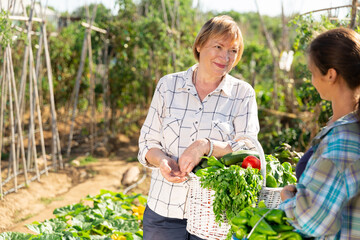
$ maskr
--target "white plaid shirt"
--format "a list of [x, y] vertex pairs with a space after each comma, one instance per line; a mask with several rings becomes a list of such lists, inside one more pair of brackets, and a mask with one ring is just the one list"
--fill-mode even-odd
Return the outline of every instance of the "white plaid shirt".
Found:
[[[257, 107], [254, 89], [246, 82], [235, 78], [227, 74], [217, 88], [200, 102], [196, 89], [192, 81], [193, 70], [198, 66], [194, 65], [186, 71], [167, 75], [160, 79], [157, 85], [147, 117], [142, 127], [139, 140], [139, 151], [138, 158], [141, 164], [147, 167], [151, 167], [144, 157], [150, 148], [159, 148], [172, 158], [177, 160], [188, 146], [196, 140], [207, 137], [214, 140], [228, 142], [234, 151], [244, 148], [244, 143], [235, 141], [241, 135], [247, 134], [256, 138], [259, 131]], [[151, 209], [160, 215], [167, 217], [184, 219], [185, 215], [185, 206], [188, 189], [188, 183], [172, 183], [163, 178], [158, 168], [153, 168], [147, 204]]]

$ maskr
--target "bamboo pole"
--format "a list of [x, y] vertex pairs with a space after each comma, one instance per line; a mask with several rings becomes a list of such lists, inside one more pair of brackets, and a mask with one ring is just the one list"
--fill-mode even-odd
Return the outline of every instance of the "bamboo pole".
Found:
[[[67, 152], [67, 156], [70, 157], [72, 139], [73, 137], [73, 132], [75, 116], [76, 111], [77, 107], [79, 90], [81, 81], [81, 77], [82, 75], [85, 62], [87, 46], [87, 35], [89, 35], [91, 31], [91, 28], [87, 28], [85, 32], [82, 49], [81, 55], [80, 64], [77, 74], [75, 86], [74, 92], [75, 91], [74, 103], [72, 111], [72, 115], [71, 120], [69, 138]], [[94, 5], [92, 17], [89, 23], [90, 27], [91, 27], [94, 20], [96, 14], [97, 4]]]
[[35, 114], [34, 108], [35, 108], [33, 84], [32, 82], [33, 78], [32, 72], [33, 64], [32, 59], [30, 55], [32, 54], [31, 47], [32, 47], [31, 42], [31, 34], [30, 34], [32, 27], [32, 21], [34, 5], [35, 1], [33, 0], [31, 2], [30, 15], [28, 19], [28, 31], [27, 38], [29, 49], [28, 47], [29, 55], [29, 59], [28, 65], [29, 63], [29, 83], [30, 95], [29, 93], [30, 101], [29, 99], [30, 105], [30, 119], [29, 128], [28, 149], [28, 167], [30, 168], [32, 157], [33, 156], [34, 156], [35, 161], [37, 157], [36, 148], [36, 143], [33, 136], [35, 135], [34, 130], [34, 112]]
[[[25, 154], [23, 138], [22, 131], [22, 126], [20, 118], [20, 113], [17, 95], [17, 91], [16, 86], [14, 72], [12, 61], [11, 48], [9, 44], [6, 49], [7, 53], [7, 57], [6, 61], [8, 62], [7, 66], [8, 70], [8, 74], [10, 74], [11, 78], [12, 86], [14, 95], [15, 109], [17, 125], [17, 127], [19, 135], [18, 142], [20, 142], [20, 148], [22, 157], [24, 173], [25, 180], [25, 184], [28, 185], [28, 178], [26, 165]], [[19, 157], [15, 155], [17, 160], [18, 158]]]
[[[6, 65], [6, 61], [3, 61], [3, 73], [0, 79], [0, 83], [2, 92], [1, 97], [0, 125], [0, 198], [3, 199], [2, 176], [2, 166], [1, 162], [2, 156], [2, 152], [3, 140], [2, 142], [3, 137], [4, 119], [4, 114], [6, 105], [5, 104], [7, 98], [7, 94], [6, 75], [6, 71], [5, 73]], [[4, 60], [6, 56], [4, 51]]]
[[[30, 133], [32, 143], [33, 153], [34, 166], [35, 168], [37, 178], [40, 182], [40, 176], [38, 168], [37, 158], [37, 154], [35, 136], [35, 110], [37, 107], [38, 98], [37, 93], [37, 81], [34, 77], [34, 62], [32, 48], [32, 44], [30, 32], [29, 30], [28, 36], [29, 52], [29, 75], [30, 87], [31, 91], [30, 92], [31, 99], [30, 104], [30, 118], [31, 118], [30, 122], [31, 134]], [[32, 22], [32, 20], [31, 22], [34, 6], [34, 2], [36, 1], [32, 1], [32, 6], [30, 11], [29, 24], [31, 30]], [[42, 133], [42, 126], [40, 129], [40, 133]], [[41, 118], [39, 124], [41, 126], [41, 122]], [[39, 117], [39, 112], [37, 113], [38, 117]]]
[[39, 45], [36, 55], [35, 75], [35, 76], [37, 80], [37, 84], [39, 87], [39, 102], [42, 106], [42, 99], [43, 95], [42, 90], [41, 79], [39, 78], [40, 76], [41, 61], [41, 57], [43, 46], [43, 32], [41, 28], [43, 27], [43, 23], [40, 27], [39, 41], [38, 45]]
[[60, 168], [63, 169], [63, 162], [61, 152], [61, 148], [59, 134], [57, 126], [57, 118], [56, 113], [54, 96], [53, 83], [53, 78], [51, 64], [49, 51], [48, 46], [47, 38], [46, 23], [44, 22], [42, 30], [43, 31], [45, 59], [46, 61], [46, 65], [48, 77], [49, 87], [51, 110], [51, 114], [52, 118], [51, 117], [52, 133], [52, 157], [53, 163], [56, 167], [56, 159], [55, 157], [57, 152], [59, 159]]
[[[29, 19], [25, 16], [9, 16], [9, 19], [12, 20], [24, 21], [28, 21]], [[43, 19], [34, 17], [33, 19], [32, 17], [32, 21], [35, 22], [43, 22]]]
[[108, 31], [97, 27], [95, 26], [91, 26], [87, 23], [83, 22], [80, 24], [86, 28], [89, 28], [94, 31], [96, 31], [100, 33], [107, 34]]
[[[42, 116], [40, 108], [40, 104], [38, 92], [38, 86], [37, 88], [38, 82], [36, 77], [36, 73], [33, 64], [32, 65], [32, 69], [31, 69], [33, 76], [33, 81], [34, 89], [33, 89], [35, 96], [35, 105], [37, 113], [38, 119], [39, 128], [40, 132], [40, 138], [42, 153], [43, 160], [44, 162], [44, 166], [47, 173], [47, 162], [45, 148], [44, 138], [42, 122]], [[32, 63], [34, 62], [32, 49], [30, 47], [30, 59]], [[37, 174], [39, 174], [37, 166], [39, 164], [36, 162], [37, 160], [37, 158], [35, 158], [36, 170], [37, 168]], [[35, 135], [35, 130], [34, 132], [34, 137]], [[38, 175], [39, 177], [40, 180], [40, 175]], [[34, 138], [34, 142], [35, 144], [35, 140]]]
[[104, 59], [104, 65], [105, 67], [103, 79], [103, 88], [104, 94], [103, 98], [104, 114], [104, 121], [105, 139], [105, 143], [109, 142], [108, 141], [108, 136], [107, 134], [109, 130], [109, 122], [108, 118], [109, 106], [108, 98], [109, 100], [109, 93], [108, 74], [109, 65], [108, 62], [108, 49], [109, 41], [108, 36], [109, 34], [107, 32], [107, 36], [105, 40]]
[[15, 139], [14, 122], [13, 103], [12, 94], [12, 90], [10, 80], [10, 74], [7, 74], [7, 81], [9, 92], [9, 100], [10, 116], [10, 120], [11, 138], [11, 151], [12, 165], [14, 176], [14, 187], [16, 193], [18, 188], [17, 183], [17, 172], [15, 148]]
[[88, 34], [87, 36], [88, 52], [89, 63], [90, 79], [90, 104], [91, 108], [90, 127], [90, 151], [92, 156], [94, 152], [94, 148], [95, 132], [94, 128], [95, 120], [94, 122], [95, 114], [95, 109], [94, 92], [95, 88], [94, 77], [92, 51], [91, 38], [91, 34]]
[[[325, 11], [341, 8], [352, 7], [352, 5], [343, 5], [341, 6], [333, 7], [320, 9], [316, 10], [314, 10], [300, 14], [300, 16], [306, 15], [312, 13], [323, 11]], [[356, 5], [359, 6], [359, 4]]]
[[[45, 148], [43, 129], [42, 122], [42, 116], [40, 108], [40, 103], [38, 87], [39, 81], [38, 82], [38, 77], [39, 71], [42, 46], [42, 30], [40, 34], [39, 45], [40, 45], [37, 54], [37, 56], [36, 71], [33, 64], [34, 62], [34, 58], [31, 43], [31, 35], [27, 35], [30, 36], [29, 43], [30, 48], [29, 49], [30, 60], [32, 64], [30, 65], [32, 65], [30, 69], [30, 74], [33, 74], [33, 79], [35, 98], [35, 105], [37, 113], [40, 135], [40, 139], [42, 154], [44, 166], [46, 174], [47, 175], [48, 175], [47, 162]], [[36, 154], [35, 157], [35, 167], [38, 178], [39, 179], [40, 179], [40, 175], [39, 173], [37, 159]], [[33, 135], [34, 141], [34, 148], [35, 146], [35, 130]], [[33, 7], [32, 10], [30, 11], [33, 11]], [[32, 17], [32, 12], [31, 15]]]

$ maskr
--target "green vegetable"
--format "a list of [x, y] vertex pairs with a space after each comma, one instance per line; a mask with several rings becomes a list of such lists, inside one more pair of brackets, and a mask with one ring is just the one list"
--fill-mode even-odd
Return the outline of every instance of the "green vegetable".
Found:
[[[283, 210], [277, 209], [272, 209], [265, 217], [265, 219], [269, 222], [273, 222], [279, 224], [283, 224], [284, 222], [285, 212]], [[264, 215], [268, 210], [269, 209], [265, 209], [258, 212], [256, 212], [260, 215]]]
[[216, 171], [207, 174], [200, 178], [200, 183], [203, 188], [209, 188], [215, 191], [215, 195], [214, 193], [213, 209], [216, 221], [222, 221], [226, 218], [231, 219], [239, 214], [240, 211], [249, 206], [256, 203], [262, 184], [262, 177], [260, 171], [257, 169], [250, 168], [244, 169], [237, 165], [232, 165], [228, 168], [220, 168]]
[[247, 211], [245, 210], [241, 210], [243, 211], [240, 211], [238, 216], [246, 218], [248, 218], [248, 216], [249, 216]]
[[289, 162], [285, 162], [283, 163], [282, 164], [282, 165], [285, 171], [290, 172], [292, 171], [292, 167], [290, 163]]
[[[284, 162], [282, 165], [280, 162], [277, 158], [271, 155], [265, 155], [266, 163], [267, 163], [266, 168], [266, 174], [275, 178], [277, 186], [278, 187], [283, 187], [290, 184], [294, 184], [298, 181], [297, 180], [290, 163]], [[275, 184], [273, 183], [273, 179], [268, 179], [267, 182], [266, 186], [269, 187], [275, 187]]]
[[210, 173], [212, 173], [218, 170], [219, 169], [221, 168], [217, 166], [212, 166], [207, 168], [201, 169], [199, 169], [195, 174], [196, 176], [201, 177], [208, 175]]
[[236, 216], [232, 218], [231, 221], [232, 224], [238, 226], [247, 224], [249, 220], [247, 217], [240, 216]]
[[204, 168], [206, 169], [200, 169], [196, 171], [195, 175], [199, 177], [203, 177], [203, 176], [207, 175], [208, 171], [208, 169]]
[[224, 165], [228, 166], [240, 163], [244, 160], [245, 157], [250, 156], [254, 156], [258, 158], [259, 158], [259, 155], [257, 151], [249, 150], [240, 150], [238, 151], [229, 153], [225, 155], [220, 159]]
[[250, 237], [249, 240], [266, 240], [268, 239], [266, 234], [259, 233], [255, 232], [253, 232]]
[[292, 231], [294, 228], [293, 226], [289, 225], [281, 224], [283, 225], [273, 225], [272, 227], [275, 231], [279, 233], [282, 232]]
[[[262, 233], [268, 235], [277, 235], [277, 232], [273, 230], [271, 226], [267, 223], [265, 219], [262, 219], [257, 226], [254, 231], [257, 232]], [[259, 220], [261, 219], [261, 215], [260, 215], [257, 213], [255, 213], [250, 219], [249, 223], [251, 227], [254, 227]]]
[[258, 208], [266, 208], [266, 206], [264, 200], [263, 200], [259, 202], [258, 203]]
[[202, 169], [201, 166], [197, 165], [192, 171], [193, 172], [196, 174], [197, 172], [198, 171]]
[[282, 164], [284, 162], [288, 162], [291, 164], [296, 164], [302, 156], [304, 154], [294, 151], [290, 145], [286, 143], [282, 143], [281, 145], [276, 147], [274, 150], [274, 156], [279, 159], [279, 160]]
[[[298, 240], [297, 238], [302, 236], [297, 234], [293, 234], [294, 227], [287, 222], [286, 221], [285, 212], [279, 209], [270, 209], [266, 207], [263, 201], [258, 203], [258, 207], [249, 206], [240, 211], [237, 216], [230, 220], [231, 230], [231, 234], [235, 234], [237, 238], [242, 239], [250, 234], [253, 229], [253, 232], [250, 237], [250, 239], [265, 239], [269, 240], [288, 239]], [[258, 223], [257, 227], [254, 230], [254, 226]], [[238, 225], [233, 224], [238, 222]], [[260, 222], [259, 220], [262, 218]]]
[[276, 239], [283, 240], [300, 240], [302, 239], [301, 235], [297, 233], [292, 231], [287, 231], [289, 232], [283, 232], [278, 235], [279, 237]]
[[216, 166], [222, 168], [224, 167], [224, 164], [223, 164], [217, 159], [213, 156], [212, 156], [208, 158], [207, 163], [209, 166]]
[[235, 234], [238, 239], [241, 239], [245, 237], [247, 233], [247, 228], [244, 228], [242, 227], [237, 229]]
[[209, 167], [207, 159], [206, 159], [200, 162], [200, 164], [201, 168], [205, 168]]
[[266, 176], [266, 187], [275, 188], [279, 187], [277, 186], [277, 182], [276, 180], [272, 175], [268, 174]]

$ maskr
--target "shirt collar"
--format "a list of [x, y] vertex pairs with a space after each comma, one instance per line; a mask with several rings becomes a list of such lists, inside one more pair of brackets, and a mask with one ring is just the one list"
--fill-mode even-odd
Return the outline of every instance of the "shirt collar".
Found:
[[322, 129], [312, 141], [312, 146], [316, 145], [327, 135], [329, 131], [338, 126], [359, 122], [359, 119], [356, 112], [352, 112], [340, 118], [334, 122], [323, 128]]
[[[231, 94], [232, 89], [232, 85], [230, 81], [231, 76], [227, 74], [226, 74], [223, 79], [218, 86], [213, 92], [221, 92], [221, 89], [226, 95], [230, 96]], [[195, 64], [186, 71], [184, 84], [183, 84], [181, 88], [185, 88], [194, 87], [194, 85], [192, 81], [192, 78], [194, 70], [198, 67], [198, 64]]]

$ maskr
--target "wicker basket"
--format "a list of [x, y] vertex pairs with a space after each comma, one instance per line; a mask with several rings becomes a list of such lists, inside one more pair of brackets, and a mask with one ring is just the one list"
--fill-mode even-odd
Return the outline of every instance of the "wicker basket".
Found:
[[[187, 202], [187, 231], [192, 234], [204, 239], [226, 239], [230, 226], [226, 220], [219, 225], [215, 220], [215, 213], [214, 215], [212, 204], [214, 200], [214, 191], [212, 190], [202, 188], [200, 184], [200, 178], [195, 175], [196, 174], [191, 173], [189, 182], [190, 186]], [[281, 188], [270, 188], [266, 187], [266, 164], [264, 152], [259, 142], [253, 137], [246, 135], [242, 137], [249, 139], [255, 145], [256, 149], [259, 153], [261, 164], [261, 173], [263, 177], [263, 186], [259, 195], [259, 201], [263, 200], [268, 208], [275, 208], [281, 203], [280, 194]]]

